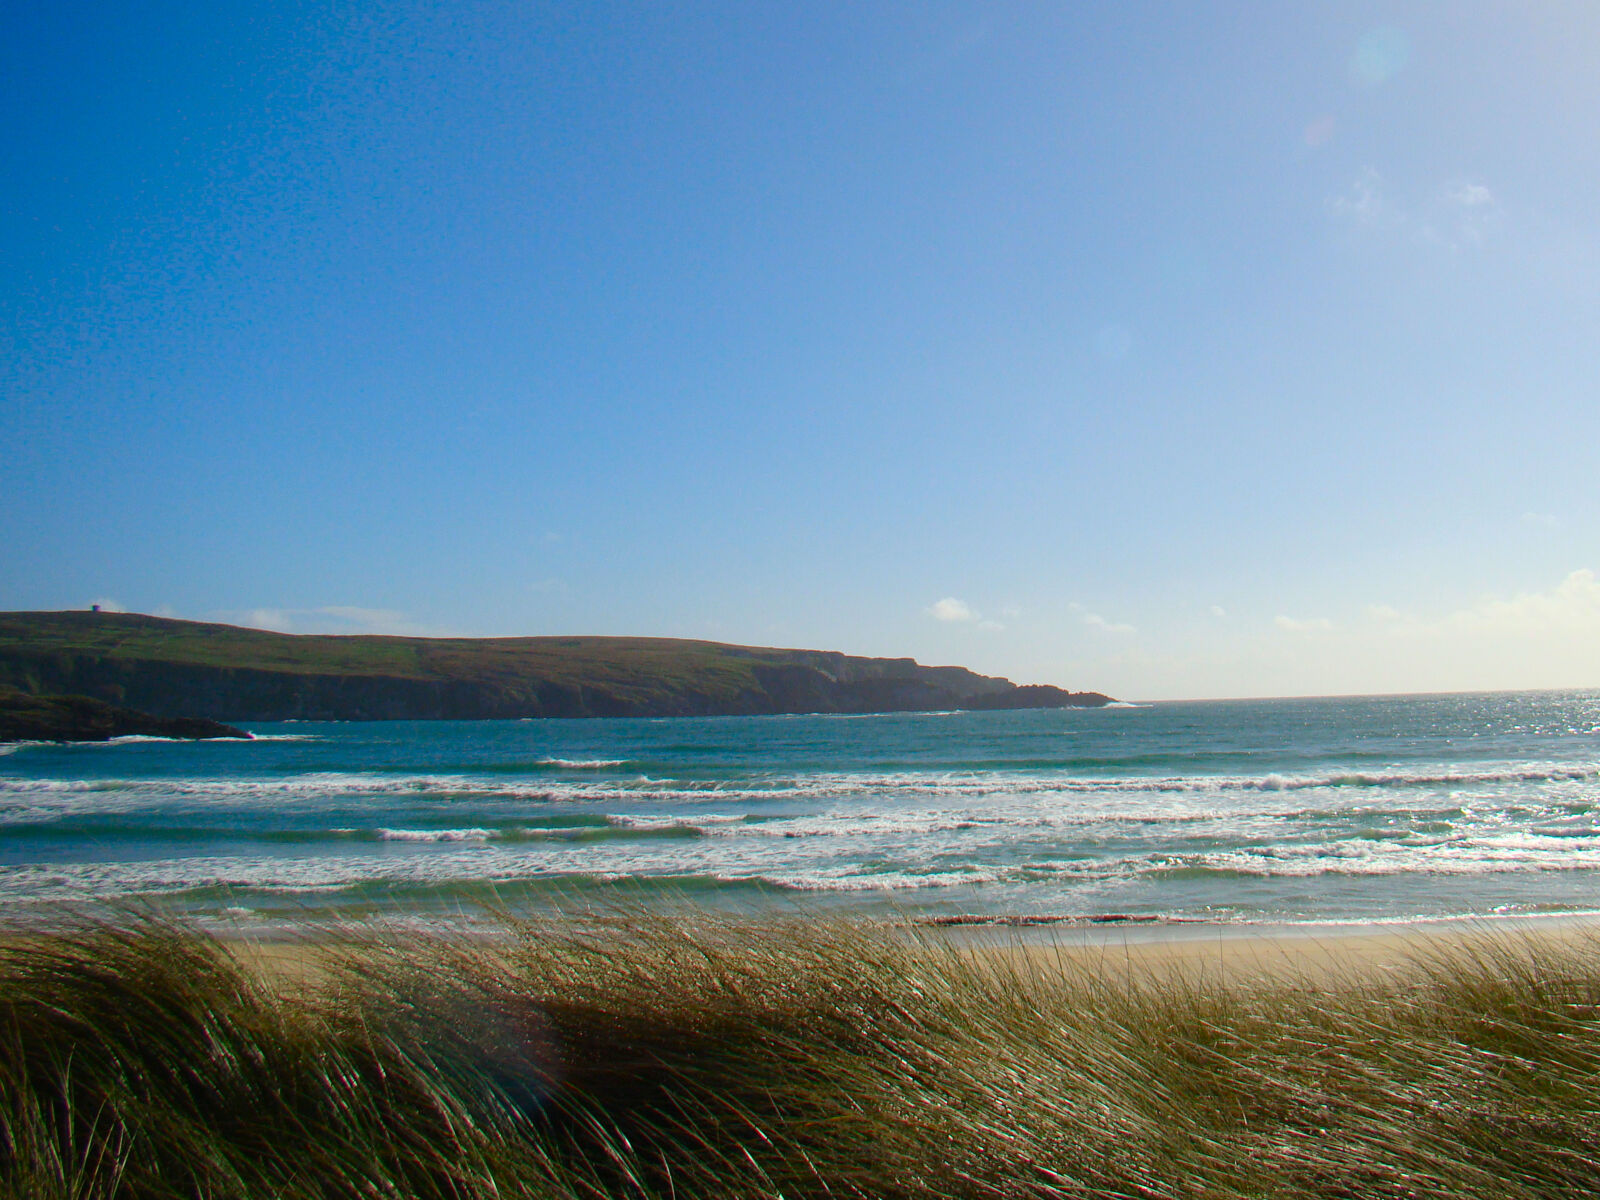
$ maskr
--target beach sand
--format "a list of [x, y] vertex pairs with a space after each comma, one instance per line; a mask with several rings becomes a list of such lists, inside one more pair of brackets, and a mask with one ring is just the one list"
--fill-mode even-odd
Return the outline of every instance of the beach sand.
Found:
[[1559, 959], [1600, 954], [1600, 919], [1561, 917], [1366, 925], [1220, 925], [1197, 924], [1024, 930], [978, 930], [962, 933], [957, 940], [978, 956], [1036, 972], [1064, 971], [1110, 977], [1158, 980], [1173, 977], [1213, 985], [1265, 982], [1322, 985], [1355, 984], [1410, 974], [1442, 960], [1520, 958]]
[[[1174, 979], [1214, 986], [1268, 983], [1334, 986], [1401, 978], [1441, 961], [1467, 959], [1558, 960], [1600, 956], [1600, 918], [1552, 917], [1366, 925], [1242, 925], [1205, 923], [1022, 927], [967, 927], [919, 929], [912, 935], [932, 946], [950, 946], [984, 964], [1037, 976], [1061, 975], [1150, 982]], [[244, 966], [287, 984], [313, 984], [324, 975], [324, 966], [361, 939], [325, 935], [222, 938]]]

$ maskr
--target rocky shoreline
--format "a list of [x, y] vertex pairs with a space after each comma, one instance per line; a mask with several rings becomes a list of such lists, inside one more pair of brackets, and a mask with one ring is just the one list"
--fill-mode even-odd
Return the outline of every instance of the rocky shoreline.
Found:
[[0, 743], [26, 741], [91, 742], [126, 736], [144, 736], [180, 739], [251, 738], [248, 732], [217, 721], [188, 717], [159, 717], [79, 695], [29, 695], [18, 692], [4, 692], [0, 694]]

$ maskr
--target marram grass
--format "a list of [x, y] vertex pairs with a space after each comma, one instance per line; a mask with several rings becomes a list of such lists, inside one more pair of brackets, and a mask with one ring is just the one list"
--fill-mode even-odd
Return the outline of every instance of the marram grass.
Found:
[[1224, 986], [1197, 976], [1091, 972], [1065, 958], [975, 957], [886, 928], [799, 920], [763, 922], [639, 915], [508, 926], [491, 942], [382, 937], [314, 949], [315, 972], [266, 967], [181, 924], [137, 918], [0, 941], [0, 1190], [13, 1197], [663, 1197], [1524, 1197], [1591, 1196], [1600, 1191], [1600, 953], [1505, 941], [1437, 953], [1398, 975]]

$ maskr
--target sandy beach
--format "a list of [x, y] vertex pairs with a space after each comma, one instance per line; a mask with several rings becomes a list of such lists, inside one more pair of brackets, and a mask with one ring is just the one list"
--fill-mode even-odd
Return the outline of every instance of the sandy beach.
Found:
[[1561, 917], [1365, 925], [1217, 925], [1193, 924], [1008, 931], [1023, 935], [1008, 938], [993, 929], [969, 942], [980, 954], [1027, 962], [1030, 970], [1046, 973], [1057, 970], [1158, 979], [1172, 975], [1217, 986], [1259, 982], [1358, 983], [1392, 978], [1445, 959], [1496, 957], [1511, 952], [1546, 959], [1600, 952], [1600, 919]]
[[[1031, 927], [963, 927], [914, 930], [911, 936], [930, 945], [954, 948], [978, 961], [1047, 982], [1051, 976], [1154, 982], [1172, 979], [1221, 988], [1259, 984], [1334, 986], [1392, 982], [1445, 961], [1497, 961], [1507, 957], [1567, 961], [1600, 956], [1600, 918], [1562, 916], [1382, 924], [1254, 925], [1193, 923]], [[315, 983], [327, 963], [363, 939], [287, 930], [280, 937], [222, 936], [229, 951], [248, 967], [285, 982]], [[493, 945], [499, 938], [479, 934], [470, 941]], [[884, 926], [905, 933], [903, 926]]]

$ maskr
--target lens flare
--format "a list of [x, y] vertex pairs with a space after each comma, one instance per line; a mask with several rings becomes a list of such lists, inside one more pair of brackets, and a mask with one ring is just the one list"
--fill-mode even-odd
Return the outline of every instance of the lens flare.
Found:
[[1334, 135], [1336, 124], [1334, 117], [1328, 115], [1324, 115], [1306, 125], [1303, 132], [1304, 143], [1309, 147], [1318, 147], [1327, 143]]
[[1351, 80], [1359, 86], [1370, 87], [1381, 85], [1404, 68], [1410, 56], [1410, 41], [1402, 30], [1391, 26], [1380, 26], [1372, 29], [1362, 36], [1349, 63]]

